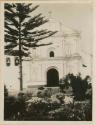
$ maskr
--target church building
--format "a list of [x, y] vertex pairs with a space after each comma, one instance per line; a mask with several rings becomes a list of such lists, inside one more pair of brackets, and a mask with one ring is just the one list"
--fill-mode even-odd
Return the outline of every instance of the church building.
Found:
[[66, 28], [64, 29], [63, 25], [57, 22], [53, 22], [55, 21], [53, 19], [52, 22], [50, 20], [50, 24], [49, 28], [52, 30], [57, 30], [58, 32], [53, 36], [47, 39], [44, 40], [46, 41], [42, 41], [43, 43], [46, 42], [52, 43], [52, 45], [37, 48], [32, 50], [32, 61], [30, 61], [30, 78], [32, 82], [30, 82], [34, 85], [41, 85], [54, 86], [58, 86], [59, 82], [59, 79], [65, 76], [66, 74], [71, 73], [78, 74], [78, 72], [80, 72], [81, 55], [80, 54], [79, 48], [80, 36], [79, 32], [76, 31], [71, 29]]
[[[41, 41], [39, 42], [42, 43], [52, 43], [51, 45], [34, 48], [30, 49], [31, 57], [32, 58], [28, 61], [23, 61], [23, 84], [24, 88], [28, 87], [29, 86], [35, 86], [44, 85], [50, 87], [58, 86], [59, 84], [59, 80], [69, 73], [78, 74], [80, 71], [82, 74], [82, 58], [80, 50], [80, 42], [81, 38], [80, 33], [76, 30], [70, 28], [66, 28], [63, 24], [59, 22], [54, 20], [55, 19], [50, 19], [49, 23], [45, 24], [44, 23], [46, 29], [56, 31], [58, 31], [55, 35]], [[7, 62], [5, 68], [5, 84], [9, 86], [9, 88], [15, 89], [19, 87], [19, 72], [18, 61], [18, 57], [13, 57], [7, 56], [5, 57]], [[8, 63], [9, 60], [9, 65]], [[7, 75], [10, 74], [9, 76]]]

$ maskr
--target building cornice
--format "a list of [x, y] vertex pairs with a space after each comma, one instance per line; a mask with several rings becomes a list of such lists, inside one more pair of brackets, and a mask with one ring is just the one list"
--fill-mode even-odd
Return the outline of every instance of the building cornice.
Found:
[[34, 58], [33, 61], [60, 61], [65, 60], [63, 61], [68, 61], [76, 59], [80, 60], [82, 57], [79, 55], [74, 55], [70, 56], [60, 57], [53, 57], [49, 58], [51, 57], [43, 58]]

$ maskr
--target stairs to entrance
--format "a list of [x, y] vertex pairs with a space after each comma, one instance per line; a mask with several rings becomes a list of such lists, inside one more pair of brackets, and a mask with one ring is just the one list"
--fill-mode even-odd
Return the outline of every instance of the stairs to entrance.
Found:
[[[42, 86], [28, 86], [28, 88], [26, 90], [27, 93], [35, 93], [33, 94], [37, 93], [40, 87], [44, 88], [45, 91], [47, 89], [51, 94], [55, 94], [59, 92], [60, 92], [60, 88], [58, 87], [50, 87], [44, 86], [40, 85]], [[42, 89], [42, 91], [43, 91], [43, 90]]]

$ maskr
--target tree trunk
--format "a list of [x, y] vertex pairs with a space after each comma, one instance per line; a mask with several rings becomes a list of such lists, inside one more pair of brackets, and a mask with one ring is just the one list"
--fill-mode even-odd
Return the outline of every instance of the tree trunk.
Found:
[[22, 68], [22, 56], [19, 56], [20, 62], [20, 68], [19, 66], [20, 74], [20, 89], [22, 92], [23, 88], [23, 81]]
[[21, 21], [19, 19], [19, 58], [20, 62], [19, 67], [20, 73], [19, 71], [20, 77], [20, 89], [22, 92], [23, 88], [23, 80], [22, 67], [22, 45], [21, 41], [22, 43], [21, 38]]

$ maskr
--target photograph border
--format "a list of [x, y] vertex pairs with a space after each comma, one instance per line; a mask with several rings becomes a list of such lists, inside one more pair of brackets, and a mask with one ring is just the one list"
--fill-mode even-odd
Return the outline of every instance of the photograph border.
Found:
[[[36, 0], [19, 0], [21, 1], [17, 0], [1, 0], [0, 3], [0, 59], [1, 57], [0, 62], [0, 125], [5, 124], [9, 125], [10, 124], [14, 125], [17, 124], [15, 125], [19, 124], [21, 125], [30, 124], [28, 125], [33, 124], [37, 125], [39, 124], [44, 125], [42, 124], [46, 125], [44, 124], [48, 125], [51, 124], [58, 125], [56, 124], [65, 125], [83, 125], [81, 124], [88, 125], [95, 125], [96, 123], [96, 70], [95, 72], [96, 66], [96, 27], [95, 29], [96, 25], [96, 1], [94, 0], [59, 0], [61, 1], [57, 0], [51, 0], [53, 1], [49, 0], [50, 1], [46, 0], [41, 0], [43, 1], [39, 0], [40, 1]], [[92, 5], [92, 9], [93, 13], [92, 11], [93, 16], [92, 14], [93, 20], [93, 46], [92, 44], [93, 48], [93, 68], [92, 81], [93, 85], [92, 86], [93, 90], [93, 94], [92, 98], [93, 97], [92, 101], [93, 103], [92, 108], [93, 106], [92, 111], [93, 117], [92, 121], [3, 121], [4, 109], [4, 85], [3, 81], [4, 77], [4, 48], [1, 46], [4, 46], [4, 42], [3, 44], [4, 38], [4, 17], [3, 12], [4, 14], [4, 8], [3, 4], [8, 2], [12, 2], [10, 3], [17, 2], [26, 2], [31, 3], [29, 2], [36, 3], [70, 3], [68, 4], [73, 3], [80, 3], [84, 4], [88, 3]]]

